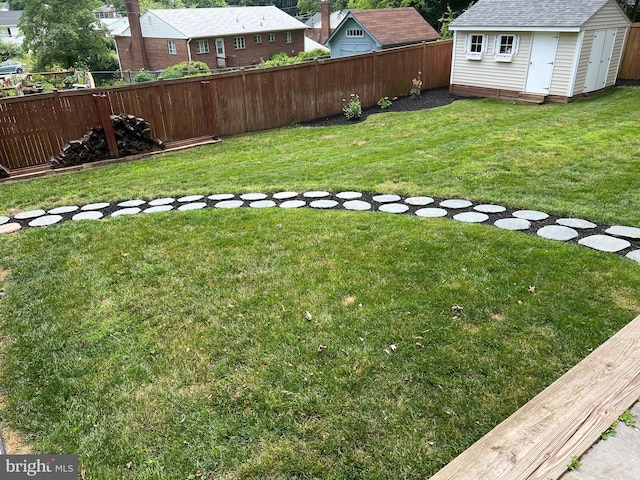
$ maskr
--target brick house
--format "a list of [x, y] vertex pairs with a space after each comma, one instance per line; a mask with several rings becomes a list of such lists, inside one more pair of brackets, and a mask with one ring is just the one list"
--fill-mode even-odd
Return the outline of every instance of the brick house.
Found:
[[149, 10], [140, 16], [138, 0], [126, 0], [128, 23], [119, 31], [111, 31], [115, 39], [121, 70], [160, 70], [184, 61], [202, 61], [211, 69], [256, 64], [274, 53], [283, 52], [291, 56], [304, 51], [305, 25], [274, 6], [209, 8], [167, 9]]

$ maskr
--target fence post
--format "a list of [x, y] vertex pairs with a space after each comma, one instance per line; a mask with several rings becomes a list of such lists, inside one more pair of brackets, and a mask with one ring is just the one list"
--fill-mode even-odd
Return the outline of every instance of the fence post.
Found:
[[111, 157], [118, 157], [119, 153], [116, 140], [115, 135], [111, 121], [106, 95], [93, 94], [100, 124], [104, 131], [109, 151]]
[[215, 113], [213, 98], [212, 86], [210, 81], [201, 81], [200, 84], [201, 84], [205, 111], [207, 118], [209, 130], [215, 140], [219, 137], [216, 120]]

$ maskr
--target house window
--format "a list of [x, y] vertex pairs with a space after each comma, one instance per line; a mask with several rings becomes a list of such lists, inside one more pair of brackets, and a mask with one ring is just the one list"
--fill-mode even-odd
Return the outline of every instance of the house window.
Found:
[[486, 36], [483, 34], [471, 34], [467, 36], [466, 53], [466, 58], [472, 60], [482, 60], [482, 55], [486, 50]]
[[218, 57], [225, 57], [224, 39], [220, 38], [219, 38], [217, 39], [216, 40], [216, 52]]
[[237, 36], [239, 37], [234, 37], [234, 49], [245, 49], [245, 37], [243, 36]]
[[512, 35], [503, 34], [496, 37], [495, 48], [495, 60], [499, 62], [511, 62], [513, 57], [517, 52], [519, 40], [518, 36]]
[[346, 32], [346, 37], [351, 38], [364, 38], [364, 30], [362, 29], [347, 29]]
[[197, 40], [196, 45], [196, 53], [199, 54], [204, 54], [209, 53], [209, 45], [208, 40], [204, 39], [206, 40]]
[[258, 34], [259, 35], [254, 35], [254, 43], [259, 44], [263, 43], [262, 42], [262, 36]]
[[274, 43], [275, 41], [275, 33], [269, 33], [268, 36], [268, 42], [270, 43]]
[[177, 50], [175, 41], [169, 40], [168, 43], [168, 53], [171, 55], [175, 55], [177, 54]]
[[289, 44], [292, 43], [292, 36], [291, 32], [286, 32], [285, 35], [285, 43]]

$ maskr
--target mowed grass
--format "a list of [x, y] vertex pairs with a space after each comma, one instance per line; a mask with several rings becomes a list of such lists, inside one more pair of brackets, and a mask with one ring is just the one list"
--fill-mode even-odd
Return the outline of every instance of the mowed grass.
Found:
[[637, 133], [640, 122], [640, 89], [636, 87], [618, 87], [581, 102], [528, 107], [492, 100], [460, 100], [441, 108], [418, 112], [382, 113], [350, 126], [325, 128], [297, 127], [257, 133], [224, 139], [222, 143], [140, 161], [24, 183], [0, 187], [0, 214], [80, 202], [209, 193], [316, 189], [357, 190], [470, 198], [481, 201], [505, 203], [515, 207], [548, 210], [556, 214], [586, 217], [599, 222], [640, 225], [640, 144]]
[[[428, 478], [640, 313], [640, 265], [621, 257], [487, 226], [374, 212], [205, 209], [65, 224], [0, 236], [0, 348], [1, 421], [4, 427], [23, 436], [28, 449], [49, 453], [77, 453], [87, 479], [290, 478]], [[379, 115], [347, 128], [291, 128], [227, 139], [217, 145], [152, 159], [0, 187], [4, 212], [74, 203], [195, 193], [328, 189], [461, 196], [639, 226], [638, 193], [624, 181], [636, 179], [637, 135], [628, 122], [637, 122], [640, 91], [626, 87], [577, 104], [525, 108], [492, 101], [466, 101], [426, 112]], [[521, 139], [500, 140], [497, 126], [514, 129], [520, 124]], [[589, 154], [578, 152], [578, 133], [594, 140]], [[566, 179], [582, 169], [586, 174], [574, 184]]]

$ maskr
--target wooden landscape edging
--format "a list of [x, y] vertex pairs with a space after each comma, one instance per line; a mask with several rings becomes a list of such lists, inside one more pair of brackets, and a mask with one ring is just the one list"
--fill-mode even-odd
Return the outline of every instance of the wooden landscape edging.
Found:
[[556, 479], [565, 473], [573, 456], [582, 456], [600, 437], [601, 433], [611, 426], [618, 416], [637, 401], [640, 395], [640, 315], [556, 381], [434, 475], [430, 480], [498, 480], [514, 480], [518, 479], [539, 480]]

